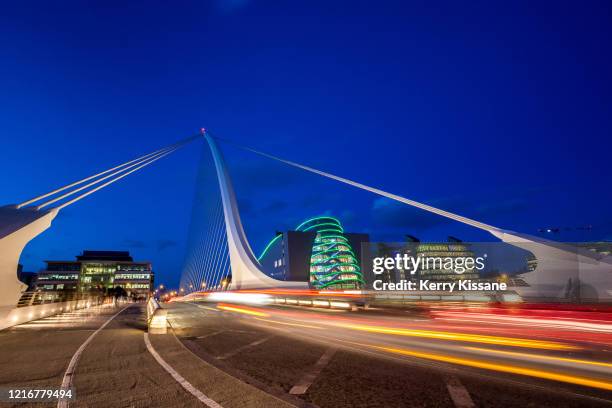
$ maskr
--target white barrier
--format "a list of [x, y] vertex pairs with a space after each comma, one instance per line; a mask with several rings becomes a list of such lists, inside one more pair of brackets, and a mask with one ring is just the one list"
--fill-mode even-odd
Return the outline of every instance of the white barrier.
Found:
[[167, 310], [162, 309], [157, 301], [151, 296], [147, 304], [147, 316], [148, 332], [151, 334], [167, 334]]

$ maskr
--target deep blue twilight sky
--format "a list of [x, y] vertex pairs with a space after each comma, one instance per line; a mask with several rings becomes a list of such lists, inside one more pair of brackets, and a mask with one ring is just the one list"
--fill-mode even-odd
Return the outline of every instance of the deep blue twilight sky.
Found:
[[[609, 1], [563, 2], [411, 2], [203, 0], [187, 2], [113, 1], [5, 2], [0, 15], [0, 70], [0, 204], [11, 204], [193, 134], [204, 125], [226, 138], [499, 226], [533, 234], [546, 227], [562, 228], [548, 237], [564, 241], [612, 239], [611, 145], [612, 121], [612, 5]], [[83, 249], [127, 249], [137, 258], [153, 261], [158, 283], [177, 284], [184, 256], [198, 161], [203, 147], [199, 142], [65, 210], [50, 229], [27, 246], [21, 258], [26, 270], [40, 270], [45, 259], [71, 259]], [[369, 231], [378, 240], [401, 240], [405, 232], [436, 241], [450, 234], [469, 240], [490, 239], [482, 233], [386, 201], [224, 146], [242, 206], [243, 220], [256, 254], [277, 229], [292, 227], [308, 216], [327, 213], [339, 216], [349, 231]]]

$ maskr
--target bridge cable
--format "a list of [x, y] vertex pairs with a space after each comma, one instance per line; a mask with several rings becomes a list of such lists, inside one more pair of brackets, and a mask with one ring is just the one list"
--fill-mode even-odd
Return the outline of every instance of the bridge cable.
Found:
[[70, 191], [57, 197], [36, 206], [34, 210], [39, 210], [61, 200], [88, 188], [101, 182], [105, 180], [113, 177], [150, 160], [160, 156], [164, 153], [169, 153], [174, 151], [177, 149], [171, 149], [169, 148], [157, 154], [139, 162], [137, 162], [127, 167], [121, 169], [108, 175], [98, 179], [92, 182]]
[[173, 149], [162, 154], [149, 161], [146, 162], [131, 170], [120, 175], [115, 178], [84, 193], [56, 207], [59, 211], [60, 210], [88, 196], [97, 191], [98, 191], [136, 171], [151, 164], [156, 161], [172, 153], [179, 149]]
[[[28, 205], [36, 202], [70, 188], [76, 186], [103, 175], [114, 171], [120, 170], [112, 174], [89, 184], [88, 186], [79, 188], [71, 193], [63, 195], [62, 198], [64, 198], [87, 187], [95, 184], [101, 181], [137, 165], [147, 160], [157, 157], [171, 149], [175, 150], [192, 141], [201, 136], [197, 135], [183, 140], [166, 147], [157, 150], [151, 153], [142, 156], [101, 172], [66, 185], [44, 194], [25, 201], [17, 205], [17, 208], [21, 208]], [[59, 200], [55, 199], [48, 202], [44, 203], [36, 207], [37, 210]]]
[[425, 204], [373, 187], [322, 171], [294, 162], [271, 155], [234, 142], [226, 139], [210, 135], [209, 131], [206, 136], [213, 137], [216, 139], [230, 144], [236, 147], [279, 162], [313, 173], [368, 191], [405, 204], [422, 209], [429, 212], [482, 229], [488, 231], [495, 231], [504, 232], [500, 228], [493, 226], [449, 212]]

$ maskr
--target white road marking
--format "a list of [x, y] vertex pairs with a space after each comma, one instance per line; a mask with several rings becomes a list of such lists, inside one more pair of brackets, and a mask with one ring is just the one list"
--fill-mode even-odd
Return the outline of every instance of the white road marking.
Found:
[[209, 333], [205, 335], [195, 337], [198, 339], [204, 339], [210, 337], [215, 336], [224, 332], [222, 329], [221, 331], [217, 331]]
[[208, 397], [190, 383], [171, 367], [155, 350], [149, 339], [148, 333], [144, 333], [144, 340], [148, 350], [159, 364], [186, 390], [207, 406], [211, 408], [223, 408], [221, 405]]
[[[106, 327], [112, 320], [126, 309], [132, 305], [127, 305], [114, 315], [112, 316], [95, 331], [91, 334], [79, 348], [73, 356], [70, 361], [65, 373], [62, 381], [61, 388], [62, 389], [66, 390], [72, 386], [75, 371], [80, 357], [82, 353], [95, 336], [98, 333]], [[69, 408], [69, 400], [59, 400], [57, 406], [59, 408]]]
[[445, 380], [449, 394], [456, 408], [471, 408], [476, 407], [472, 400], [467, 390], [456, 376], [450, 375], [445, 377]]
[[270, 336], [253, 342], [243, 346], [239, 347], [236, 349], [232, 351], [221, 356], [218, 356], [217, 359], [221, 359], [221, 360], [229, 358], [247, 349], [261, 344], [267, 341], [273, 337], [274, 336]]
[[337, 350], [337, 348], [328, 348], [325, 352], [310, 370], [307, 371], [303, 377], [299, 380], [297, 384], [292, 387], [289, 393], [295, 395], [301, 395], [305, 394], [307, 390], [313, 383], [321, 372], [327, 365]]

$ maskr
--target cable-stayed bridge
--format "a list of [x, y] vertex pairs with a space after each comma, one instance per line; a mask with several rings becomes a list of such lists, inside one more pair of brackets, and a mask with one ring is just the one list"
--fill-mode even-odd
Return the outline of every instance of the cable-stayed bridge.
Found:
[[[287, 288], [306, 289], [308, 282], [283, 281], [271, 278], [263, 272], [250, 246], [243, 227], [230, 174], [217, 141], [225, 141], [202, 130], [202, 135], [194, 136], [40, 195], [15, 205], [8, 205], [0, 208], [0, 302], [5, 317], [15, 305], [24, 286], [16, 278], [17, 264], [21, 253], [26, 244], [49, 227], [59, 211], [141, 169], [150, 165], [198, 139], [204, 138], [210, 151], [215, 171], [215, 179], [199, 179], [200, 183], [216, 183], [220, 195], [195, 198], [207, 203], [208, 211], [193, 217], [208, 217], [208, 230], [198, 230], [197, 225], [191, 231], [191, 251], [187, 256], [183, 273], [182, 285], [192, 291], [206, 289], [210, 290]], [[606, 286], [612, 272], [610, 259], [594, 259], [591, 254], [582, 254], [568, 246], [500, 228], [437, 208], [342, 177], [243, 146], [238, 147], [253, 153], [332, 180], [397, 201], [404, 204], [486, 231], [502, 241], [532, 251], [538, 260], [537, 272], [526, 277], [532, 290], [553, 297], [561, 295], [567, 281], [576, 278], [576, 264], [580, 267], [580, 280], [597, 289], [600, 300], [612, 297], [612, 290]]]
[[[221, 200], [215, 203], [215, 195], [204, 198], [217, 209], [217, 218], [222, 211], [224, 220], [217, 219], [218, 228], [212, 230], [217, 234], [215, 238], [207, 234], [199, 238], [192, 233], [192, 253], [185, 265], [181, 286], [189, 292], [196, 290], [205, 290], [209, 284], [213, 288], [228, 288], [235, 289], [287, 287], [294, 288], [306, 288], [305, 282], [290, 282], [271, 279], [263, 273], [244, 233], [230, 175], [222, 153], [218, 147], [217, 140], [269, 159], [402, 203], [485, 231], [502, 241], [533, 253], [538, 263], [537, 272], [525, 277], [530, 286], [523, 290], [523, 295], [554, 298], [564, 296], [568, 285], [578, 286], [588, 284], [590, 290], [596, 290], [599, 299], [612, 298], [612, 289], [608, 286], [612, 273], [612, 257], [600, 258], [571, 246], [504, 229], [465, 217], [333, 174], [278, 157], [207, 134], [206, 138], [213, 158], [219, 187]], [[209, 265], [215, 265], [214, 259], [205, 260], [210, 257], [227, 257], [229, 252], [230, 270], [222, 271]], [[200, 250], [203, 246], [214, 249], [208, 253]], [[232, 276], [230, 284], [227, 275], [231, 270]], [[227, 245], [227, 251], [223, 251]]]
[[[246, 305], [219, 300], [208, 302], [173, 302], [165, 305], [161, 312], [171, 323], [172, 333], [143, 332], [144, 305], [102, 304], [80, 310], [79, 305], [51, 304], [14, 308], [23, 286], [16, 278], [17, 262], [26, 243], [49, 228], [60, 211], [202, 138], [205, 143], [197, 181], [197, 187], [181, 284], [188, 292], [207, 291], [218, 295], [307, 292], [308, 282], [275, 280], [264, 273], [247, 240], [228, 167], [218, 143], [225, 141], [205, 132], [16, 204], [0, 207], [0, 329], [15, 325], [0, 336], [0, 361], [7, 362], [0, 371], [0, 384], [17, 388], [61, 387], [61, 391], [77, 390], [78, 402], [89, 406], [247, 406], [290, 407], [313, 403], [322, 408], [378, 405], [405, 406], [436, 401], [436, 406], [472, 407], [494, 394], [496, 406], [523, 406], [536, 400], [545, 404], [562, 398], [570, 406], [583, 406], [594, 401], [609, 402], [610, 380], [609, 347], [612, 342], [608, 310], [531, 310], [529, 305], [469, 305], [453, 303], [431, 305], [426, 314], [402, 309], [373, 308], [356, 313], [343, 310], [285, 307], [275, 304]], [[566, 277], [575, 278], [578, 266], [580, 283], [597, 286], [599, 297], [605, 301], [610, 277], [609, 260], [579, 253], [574, 248], [489, 225], [313, 168], [239, 145], [247, 151], [486, 231], [505, 242], [529, 250], [537, 256], [538, 268], [524, 277], [535, 291], [561, 297]], [[59, 400], [57, 407], [69, 407], [69, 401]], [[327, 217], [328, 227], [342, 228]], [[297, 226], [312, 225], [313, 218]], [[150, 329], [157, 317], [153, 311]]]

